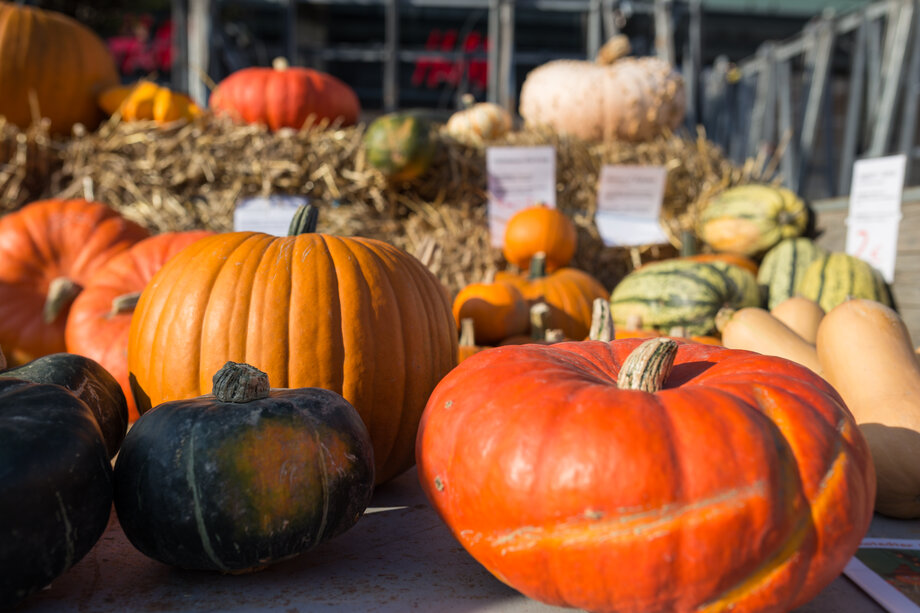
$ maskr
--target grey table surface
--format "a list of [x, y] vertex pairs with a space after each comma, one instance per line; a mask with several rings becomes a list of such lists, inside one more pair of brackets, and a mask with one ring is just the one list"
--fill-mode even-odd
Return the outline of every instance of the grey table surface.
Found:
[[[113, 514], [106, 532], [87, 556], [44, 590], [32, 596], [14, 610], [18, 613], [85, 613], [119, 611], [229, 611], [302, 613], [307, 612], [372, 612], [435, 611], [441, 613], [524, 613], [571, 611], [533, 601], [498, 581], [471, 557], [453, 537], [429, 505], [417, 481], [414, 469], [378, 489], [366, 514], [348, 532], [292, 560], [273, 565], [261, 572], [238, 576], [174, 569], [144, 556], [129, 543]], [[837, 612], [876, 613], [884, 610], [842, 574], [811, 602], [796, 610], [800, 613]], [[899, 521], [875, 516], [869, 536], [920, 539], [920, 521]]]

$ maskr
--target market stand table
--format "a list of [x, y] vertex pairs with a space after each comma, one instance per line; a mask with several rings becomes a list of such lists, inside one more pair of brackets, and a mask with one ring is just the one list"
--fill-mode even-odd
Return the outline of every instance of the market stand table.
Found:
[[[453, 537], [430, 506], [419, 485], [415, 468], [377, 489], [368, 511], [351, 530], [292, 560], [273, 565], [260, 572], [236, 576], [171, 568], [144, 556], [130, 544], [120, 527], [113, 511], [107, 531], [85, 558], [44, 590], [26, 599], [14, 612], [83, 613], [122, 611], [230, 611], [304, 613], [309, 611], [394, 613], [414, 610], [442, 613], [527, 613], [573, 611], [533, 601], [498, 581], [471, 557]], [[845, 577], [840, 576], [811, 602], [796, 610], [800, 613], [876, 613], [885, 611]], [[875, 516], [869, 536], [920, 539], [920, 521], [897, 521]]]

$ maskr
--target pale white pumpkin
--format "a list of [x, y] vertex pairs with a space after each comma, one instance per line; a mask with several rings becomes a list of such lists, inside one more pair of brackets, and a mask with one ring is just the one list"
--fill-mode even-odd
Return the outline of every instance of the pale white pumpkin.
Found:
[[560, 133], [591, 141], [627, 140], [636, 142], [648, 140], [666, 131], [675, 129], [683, 120], [687, 108], [683, 78], [666, 61], [653, 57], [623, 57], [628, 51], [628, 44], [623, 37], [615, 37], [602, 48], [594, 62], [575, 60], [555, 60], [539, 66], [528, 74], [522, 86], [519, 111], [527, 126], [548, 126]]
[[453, 113], [449, 118], [445, 127], [446, 132], [459, 140], [465, 141], [490, 140], [500, 138], [509, 132], [512, 127], [512, 116], [503, 106], [489, 102], [474, 103], [468, 101], [467, 107]]

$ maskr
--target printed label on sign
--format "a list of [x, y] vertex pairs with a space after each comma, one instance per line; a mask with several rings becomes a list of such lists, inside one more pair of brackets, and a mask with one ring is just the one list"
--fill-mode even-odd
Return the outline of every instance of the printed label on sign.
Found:
[[906, 155], [898, 155], [860, 160], [854, 164], [849, 205], [845, 251], [849, 254], [864, 260], [879, 270], [887, 282], [893, 282], [897, 253], [897, 242], [901, 211], [901, 204], [906, 166]]
[[261, 232], [277, 236], [286, 236], [293, 217], [298, 208], [308, 203], [309, 199], [302, 196], [277, 195], [266, 197], [257, 197], [242, 199], [236, 205], [234, 213], [234, 231], [250, 231]]
[[503, 242], [505, 226], [512, 215], [522, 209], [541, 203], [554, 208], [556, 204], [556, 171], [555, 148], [551, 146], [537, 146], [533, 147], [488, 147], [486, 153], [488, 184], [488, 211], [490, 236], [492, 245], [501, 248]]
[[660, 216], [664, 195], [667, 170], [662, 166], [616, 165], [606, 165], [602, 167], [598, 183], [596, 223], [604, 243], [609, 246], [623, 246], [665, 243], [669, 240], [660, 223]]

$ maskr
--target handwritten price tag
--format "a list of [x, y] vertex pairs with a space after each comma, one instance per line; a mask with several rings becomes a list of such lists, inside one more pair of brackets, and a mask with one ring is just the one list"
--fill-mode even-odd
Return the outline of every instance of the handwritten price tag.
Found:
[[486, 160], [488, 180], [488, 211], [490, 238], [493, 246], [500, 247], [503, 243], [505, 226], [512, 215], [519, 210], [542, 202], [551, 207], [556, 207], [556, 155], [555, 148], [551, 146], [537, 146], [535, 147], [488, 147], [486, 153]]
[[607, 246], [622, 246], [666, 243], [668, 239], [662, 228], [659, 220], [664, 195], [667, 170], [662, 166], [616, 165], [606, 165], [602, 167], [598, 183], [597, 208], [595, 219], [599, 233]]
[[285, 236], [295, 213], [299, 207], [308, 203], [309, 199], [301, 196], [276, 195], [265, 198], [257, 197], [243, 199], [238, 202], [234, 211], [234, 230], [262, 232], [278, 236]]
[[888, 157], [859, 160], [854, 165], [850, 195], [849, 214], [847, 219], [846, 252], [869, 263], [879, 270], [887, 282], [893, 282], [897, 253], [897, 242], [901, 211], [901, 203], [906, 165], [906, 155], [897, 155]]

